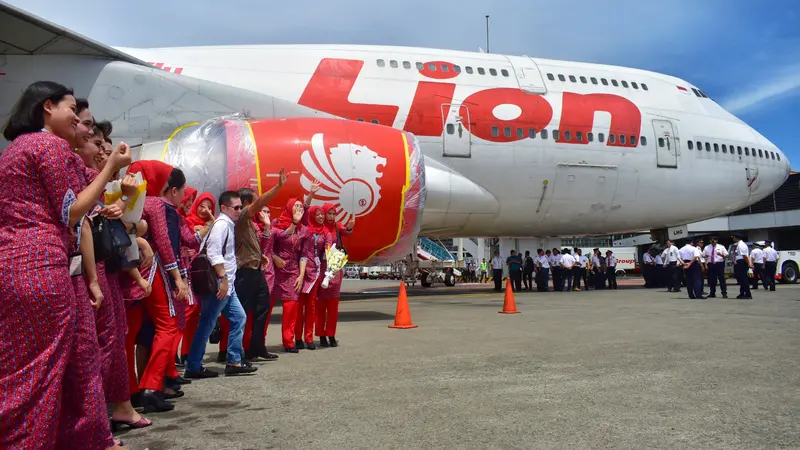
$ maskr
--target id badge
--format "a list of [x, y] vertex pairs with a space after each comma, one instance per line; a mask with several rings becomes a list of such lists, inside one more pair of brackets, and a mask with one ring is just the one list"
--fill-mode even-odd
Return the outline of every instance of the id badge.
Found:
[[70, 275], [73, 277], [81, 276], [83, 273], [82, 254], [78, 253], [70, 256], [69, 261]]

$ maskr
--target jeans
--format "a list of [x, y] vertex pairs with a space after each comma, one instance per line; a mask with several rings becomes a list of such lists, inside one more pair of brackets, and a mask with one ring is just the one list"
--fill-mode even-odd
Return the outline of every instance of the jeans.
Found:
[[198, 371], [202, 369], [202, 361], [209, 337], [214, 328], [217, 318], [221, 314], [230, 321], [230, 329], [227, 354], [229, 364], [241, 363], [242, 357], [242, 341], [246, 319], [246, 314], [234, 290], [231, 294], [220, 300], [216, 298], [216, 293], [208, 294], [202, 298], [202, 307], [198, 327], [192, 343], [186, 365], [186, 371]]

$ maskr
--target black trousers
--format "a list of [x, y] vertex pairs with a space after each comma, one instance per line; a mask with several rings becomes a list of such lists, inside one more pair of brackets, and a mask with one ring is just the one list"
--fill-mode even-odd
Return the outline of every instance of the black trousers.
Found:
[[512, 283], [512, 287], [514, 291], [521, 291], [522, 287], [522, 270], [510, 270], [510, 276]]
[[523, 272], [523, 281], [525, 289], [532, 290], [533, 288], [533, 273], [532, 271], [530, 272]]
[[551, 267], [552, 278], [553, 282], [553, 288], [554, 292], [557, 291], [562, 291], [563, 286], [562, 281], [562, 275], [563, 269], [557, 266], [555, 267]]
[[709, 294], [715, 296], [716, 292], [717, 283], [719, 283], [722, 295], [727, 296], [727, 288], [724, 274], [725, 264], [723, 261], [718, 263], [708, 264], [708, 282], [710, 290]]
[[236, 292], [244, 308], [248, 315], [252, 314], [252, 334], [248, 354], [257, 355], [267, 352], [264, 340], [267, 319], [271, 304], [269, 290], [265, 277], [260, 269], [239, 268], [236, 273], [236, 278], [234, 283]]
[[537, 273], [536, 277], [537, 279], [538, 291], [543, 292], [548, 292], [549, 272], [550, 268], [541, 268]]
[[775, 290], [775, 277], [777, 269], [777, 261], [766, 261], [764, 267], [764, 272], [762, 276], [764, 288], [773, 291]]
[[747, 275], [748, 269], [748, 265], [744, 259], [740, 259], [734, 263], [734, 270], [738, 284], [739, 282], [740, 297], [751, 297], [749, 277]]
[[754, 275], [752, 279], [750, 279], [751, 283], [751, 289], [756, 290], [758, 289], [759, 279], [761, 277], [763, 277], [764, 264], [755, 263], [753, 264], [754, 268], [753, 269]]
[[679, 291], [681, 287], [682, 273], [676, 262], [670, 262], [667, 267], [667, 288], [675, 291]]
[[493, 269], [493, 279], [495, 287], [495, 290], [500, 291], [502, 290], [502, 276], [503, 272], [502, 269]]
[[606, 273], [608, 280], [608, 285], [609, 289], [617, 289], [617, 283], [616, 278], [615, 267], [607, 267], [607, 271]]

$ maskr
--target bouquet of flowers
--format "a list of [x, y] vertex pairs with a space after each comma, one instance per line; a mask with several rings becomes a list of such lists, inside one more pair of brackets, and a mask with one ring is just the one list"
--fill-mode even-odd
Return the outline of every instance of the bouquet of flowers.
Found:
[[[121, 218], [122, 221], [129, 223], [136, 223], [140, 221], [142, 217], [145, 198], [146, 198], [146, 183], [140, 172], [134, 175], [137, 183], [137, 192], [130, 198]], [[115, 180], [106, 184], [104, 199], [106, 204], [112, 204], [122, 197], [121, 180]], [[127, 247], [125, 257], [129, 264], [139, 260], [139, 251], [135, 234], [129, 234], [132, 244], [131, 246]]]
[[346, 253], [340, 249], [336, 249], [336, 244], [334, 244], [327, 248], [326, 251], [327, 268], [323, 282], [321, 284], [322, 288], [327, 288], [331, 279], [346, 265], [348, 258]]

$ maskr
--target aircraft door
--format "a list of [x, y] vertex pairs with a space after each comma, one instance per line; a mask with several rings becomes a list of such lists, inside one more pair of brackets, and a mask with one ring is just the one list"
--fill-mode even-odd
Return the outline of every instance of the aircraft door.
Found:
[[653, 124], [656, 140], [655, 144], [657, 153], [657, 167], [662, 168], [677, 168], [678, 158], [678, 149], [677, 140], [675, 137], [674, 129], [671, 122], [667, 120], [653, 120]]
[[448, 157], [454, 157], [471, 158], [471, 139], [469, 110], [467, 106], [459, 104], [441, 104], [441, 110], [443, 125], [443, 156]]
[[507, 56], [508, 61], [514, 69], [514, 73], [518, 82], [520, 89], [529, 93], [546, 94], [547, 92], [541, 72], [536, 64], [532, 59], [527, 57]]

